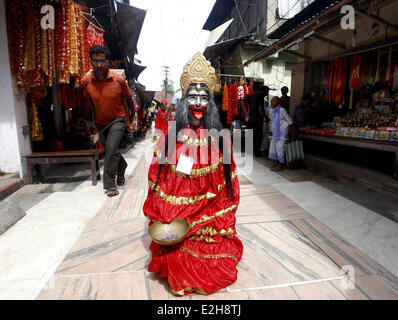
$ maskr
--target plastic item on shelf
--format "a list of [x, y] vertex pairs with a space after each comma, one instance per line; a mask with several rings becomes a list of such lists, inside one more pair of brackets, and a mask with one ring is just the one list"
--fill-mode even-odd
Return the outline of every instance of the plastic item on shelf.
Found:
[[390, 132], [386, 130], [378, 130], [375, 132], [374, 139], [375, 140], [389, 140], [389, 138]]

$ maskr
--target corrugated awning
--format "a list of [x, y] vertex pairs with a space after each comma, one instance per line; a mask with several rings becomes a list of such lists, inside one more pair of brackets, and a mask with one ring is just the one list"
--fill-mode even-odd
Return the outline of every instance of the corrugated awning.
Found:
[[281, 39], [290, 33], [298, 29], [304, 25], [307, 24], [316, 18], [321, 14], [343, 1], [344, 0], [317, 0], [312, 3], [302, 10], [292, 18], [288, 20], [277, 29], [268, 35], [267, 37], [271, 39]]
[[245, 35], [247, 36], [244, 36], [229, 40], [217, 43], [213, 45], [206, 48], [203, 54], [209, 60], [215, 56], [217, 56], [221, 55], [227, 50], [232, 47], [237, 43], [241, 41], [243, 41], [250, 38], [250, 36]]
[[230, 19], [230, 20], [224, 23], [216, 28], [210, 32], [207, 42], [206, 47], [212, 46], [212, 45], [216, 44], [222, 35], [230, 25], [232, 23], [233, 19]]
[[274, 39], [279, 39], [274, 44], [262, 50], [243, 64], [246, 66], [265, 57], [289, 48], [294, 43], [298, 43], [315, 32], [317, 25], [318, 17], [319, 19], [327, 17], [341, 9], [343, 5], [352, 3], [354, 0], [317, 0], [308, 6], [269, 35], [268, 37]]
[[141, 66], [134, 63], [130, 63], [128, 68], [127, 71], [128, 75], [133, 78], [137, 80], [139, 76], [146, 68], [146, 66]]
[[144, 101], [145, 106], [146, 105], [150, 103], [154, 98], [155, 94], [155, 91], [146, 91], [142, 92], [142, 97]]
[[126, 4], [121, 3], [117, 3], [116, 21], [117, 21], [118, 28], [121, 38], [123, 47], [129, 57], [131, 61], [134, 61], [134, 56], [137, 52], [137, 44], [146, 15], [146, 11]]
[[[139, 74], [147, 67], [136, 65], [134, 62], [134, 57], [137, 52], [137, 44], [146, 15], [146, 11], [126, 4], [112, 1], [113, 8], [110, 7], [110, 0], [73, 0], [78, 4], [87, 8], [93, 8], [93, 14], [101, 25], [104, 30], [104, 40], [111, 53], [111, 60], [122, 60], [127, 59], [128, 66], [126, 71], [128, 76], [138, 80]], [[112, 10], [114, 14], [114, 19], [112, 20]]]
[[205, 23], [202, 30], [206, 30], [211, 31], [215, 29], [215, 28], [219, 26], [227, 20], [230, 12], [231, 12], [231, 10], [235, 4], [234, 0], [217, 0], [214, 5], [212, 10]]

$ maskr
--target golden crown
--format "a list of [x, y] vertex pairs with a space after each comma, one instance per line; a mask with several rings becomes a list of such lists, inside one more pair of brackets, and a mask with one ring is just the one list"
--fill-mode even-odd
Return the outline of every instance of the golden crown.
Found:
[[180, 82], [182, 91], [182, 96], [184, 98], [191, 83], [202, 83], [206, 84], [209, 89], [211, 97], [213, 96], [215, 89], [217, 81], [215, 69], [211, 65], [202, 54], [198, 51], [191, 60], [189, 60], [185, 67], [184, 67]]

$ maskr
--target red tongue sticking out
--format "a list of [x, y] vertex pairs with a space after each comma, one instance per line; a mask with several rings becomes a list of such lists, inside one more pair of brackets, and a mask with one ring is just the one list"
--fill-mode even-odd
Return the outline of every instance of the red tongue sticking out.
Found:
[[196, 118], [198, 119], [202, 119], [203, 115], [203, 113], [199, 111], [198, 113], [198, 111], [194, 111], [193, 113]]

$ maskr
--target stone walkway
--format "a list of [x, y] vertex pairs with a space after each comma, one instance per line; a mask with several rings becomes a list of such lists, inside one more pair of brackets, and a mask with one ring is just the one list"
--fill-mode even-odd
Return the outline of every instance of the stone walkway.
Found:
[[[275, 299], [398, 299], [398, 279], [396, 275], [397, 253], [387, 260], [375, 260], [342, 237], [343, 227], [336, 232], [336, 225], [325, 219], [347, 207], [347, 203], [331, 207], [328, 201], [340, 201], [339, 196], [312, 183], [292, 183], [257, 162], [253, 162], [254, 170], [251, 174], [240, 169], [241, 200], [237, 215], [237, 232], [244, 245], [243, 259], [238, 266], [238, 280], [233, 285], [210, 296], [203, 296], [194, 294], [181, 298], [174, 297], [166, 281], [146, 271], [150, 258], [150, 238], [147, 232], [148, 220], [142, 216], [142, 208], [148, 189], [147, 180], [148, 164], [143, 155], [151, 155], [152, 144], [146, 139], [126, 155], [130, 166], [129, 178], [119, 197], [109, 198], [104, 197], [101, 183], [96, 187], [92, 187], [89, 180], [81, 184], [72, 191], [53, 193], [29, 209], [26, 216], [5, 234], [0, 239], [0, 299], [145, 299], [208, 299], [212, 300]], [[350, 273], [353, 284], [349, 282], [341, 269], [347, 265], [353, 268]], [[396, 224], [392, 222], [390, 239], [393, 243], [398, 229]], [[379, 252], [386, 254], [395, 247], [382, 248], [383, 242], [378, 242]], [[305, 198], [307, 190], [312, 190], [312, 199]], [[369, 232], [369, 225], [360, 224], [365, 232]], [[371, 230], [377, 236], [377, 230]]]

